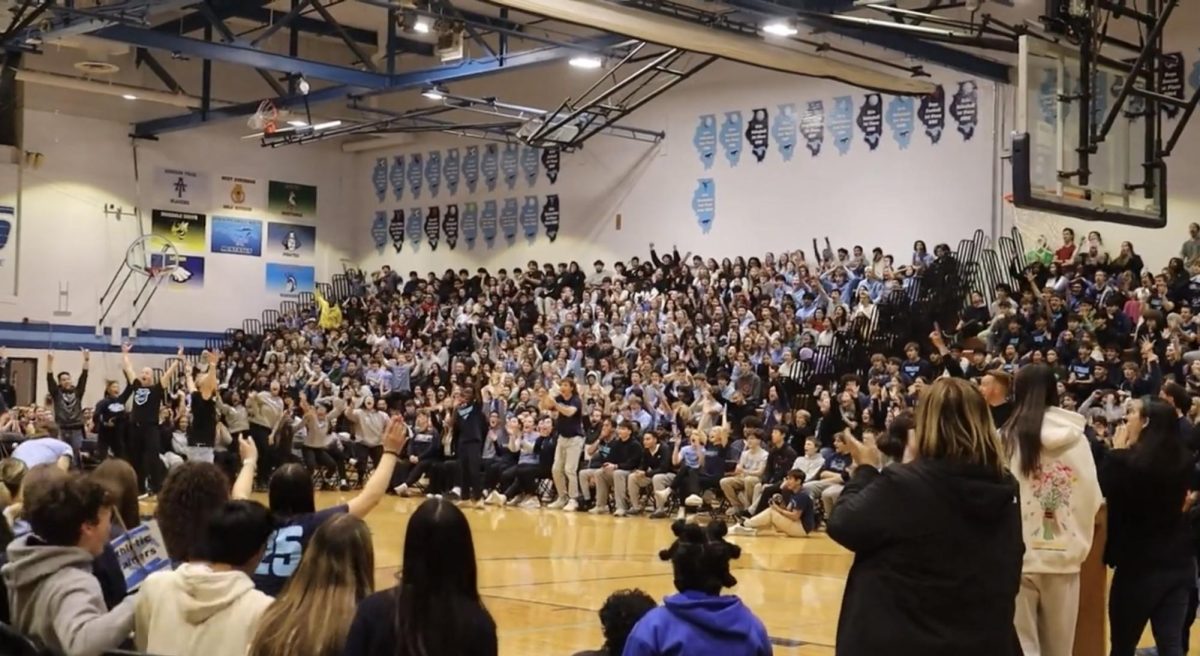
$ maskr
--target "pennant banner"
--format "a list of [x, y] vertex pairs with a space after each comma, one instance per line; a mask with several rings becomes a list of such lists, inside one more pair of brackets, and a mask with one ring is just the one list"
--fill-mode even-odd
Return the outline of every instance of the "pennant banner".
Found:
[[493, 246], [497, 233], [498, 208], [496, 200], [487, 200], [484, 203], [480, 220], [480, 228], [485, 242], [490, 249]]
[[560, 217], [560, 202], [558, 194], [549, 194], [542, 209], [541, 220], [548, 238], [551, 243], [555, 241], [559, 231]]
[[442, 221], [442, 230], [445, 235], [447, 244], [451, 250], [455, 249], [458, 241], [459, 231], [459, 206], [456, 204], [450, 204], [446, 208]]
[[519, 205], [516, 198], [505, 198], [500, 213], [499, 221], [500, 227], [506, 241], [511, 245], [515, 242], [516, 237], [519, 211]]
[[388, 231], [393, 247], [397, 253], [401, 252], [403, 246], [405, 235], [406, 223], [405, 212], [401, 209], [395, 209], [389, 224]]
[[479, 223], [478, 204], [474, 202], [466, 202], [463, 208], [462, 221], [461, 229], [465, 241], [466, 241], [468, 248], [473, 249], [478, 235]]
[[392, 163], [389, 178], [394, 200], [398, 201], [402, 199], [405, 186], [405, 155], [397, 155], [392, 158]]
[[561, 160], [561, 153], [560, 149], [556, 147], [548, 148], [542, 150], [541, 161], [551, 185], [556, 184], [560, 172]]
[[538, 196], [525, 196], [523, 204], [520, 211], [520, 224], [527, 240], [531, 243], [537, 238], [540, 205]]
[[447, 149], [443, 170], [443, 175], [448, 193], [452, 196], [457, 194], [461, 173], [460, 149], [456, 148]]
[[424, 224], [425, 233], [432, 251], [436, 249], [439, 243], [440, 235], [440, 225], [441, 219], [439, 206], [432, 206], [428, 208]]
[[376, 249], [382, 251], [386, 246], [388, 239], [388, 223], [387, 216], [385, 211], [380, 210], [375, 212], [374, 219], [371, 226], [371, 236]]

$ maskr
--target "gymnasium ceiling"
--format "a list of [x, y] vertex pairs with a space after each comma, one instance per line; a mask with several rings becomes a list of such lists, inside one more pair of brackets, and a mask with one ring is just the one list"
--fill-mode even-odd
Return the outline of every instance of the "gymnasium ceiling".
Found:
[[[944, 66], [985, 79], [1015, 78], [1012, 33], [1032, 26], [1043, 1], [1007, 0], [590, 0], [74, 0], [0, 0], [0, 29], [9, 52], [19, 52], [26, 107], [128, 122], [134, 135], [154, 136], [215, 126], [249, 134], [246, 120], [263, 99], [272, 99], [290, 118], [315, 124], [341, 120], [339, 141], [480, 126], [507, 125], [491, 136], [510, 137], [521, 121], [559, 107], [565, 97], [607, 77], [600, 89], [626, 79], [639, 82], [634, 72], [661, 56], [671, 74], [657, 81], [663, 93], [719, 58], [791, 73], [831, 78], [883, 92], [919, 95], [930, 89], [925, 66]], [[599, 127], [637, 126], [636, 110], [596, 116], [600, 108], [581, 101], [572, 107]], [[462, 59], [444, 59], [434, 51], [441, 31], [443, 41], [462, 35]], [[581, 70], [566, 63], [582, 56], [598, 58], [603, 70]], [[480, 104], [482, 94], [457, 96], [460, 89], [487, 89], [499, 105]], [[796, 32], [786, 36], [763, 34], [764, 26], [782, 23]], [[435, 87], [451, 99], [434, 102], [421, 95]], [[653, 99], [625, 98], [625, 109]]]

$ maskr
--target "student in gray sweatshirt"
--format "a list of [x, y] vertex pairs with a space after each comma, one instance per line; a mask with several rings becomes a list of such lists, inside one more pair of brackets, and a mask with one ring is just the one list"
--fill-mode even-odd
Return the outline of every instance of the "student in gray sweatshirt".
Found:
[[8, 562], [0, 571], [8, 590], [13, 627], [42, 642], [50, 651], [68, 656], [96, 656], [120, 646], [129, 636], [133, 628], [134, 594], [128, 597], [111, 610], [107, 610], [99, 582], [92, 572], [93, 560], [102, 553], [109, 538], [113, 508], [108, 493], [100, 484], [78, 475], [63, 474], [52, 478], [25, 496], [25, 514], [32, 531], [11, 543], [7, 548]]

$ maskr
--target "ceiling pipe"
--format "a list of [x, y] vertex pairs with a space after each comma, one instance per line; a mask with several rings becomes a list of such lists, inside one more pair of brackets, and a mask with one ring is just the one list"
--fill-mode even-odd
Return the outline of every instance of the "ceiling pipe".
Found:
[[[70, 90], [119, 97], [130, 95], [139, 100], [152, 102], [190, 109], [200, 107], [202, 103], [200, 97], [123, 84], [105, 82], [62, 74], [24, 69], [17, 72], [17, 80], [21, 82]], [[233, 103], [213, 100], [212, 107], [225, 107]]]

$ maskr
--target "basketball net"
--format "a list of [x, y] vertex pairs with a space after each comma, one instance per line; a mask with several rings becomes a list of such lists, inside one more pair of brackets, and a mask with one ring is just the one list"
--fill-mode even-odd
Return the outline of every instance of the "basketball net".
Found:
[[260, 131], [265, 134], [273, 134], [277, 129], [277, 123], [279, 112], [272, 100], [268, 99], [262, 101], [254, 114], [247, 121], [248, 126], [252, 129]]
[[1031, 251], [1043, 246], [1048, 247], [1059, 242], [1063, 229], [1070, 226], [1068, 217], [1062, 215], [1036, 210], [1017, 207], [1013, 202], [1013, 194], [1005, 194], [1004, 198], [1008, 208], [1012, 215], [1012, 225], [1020, 232], [1024, 242], [1026, 250]]

